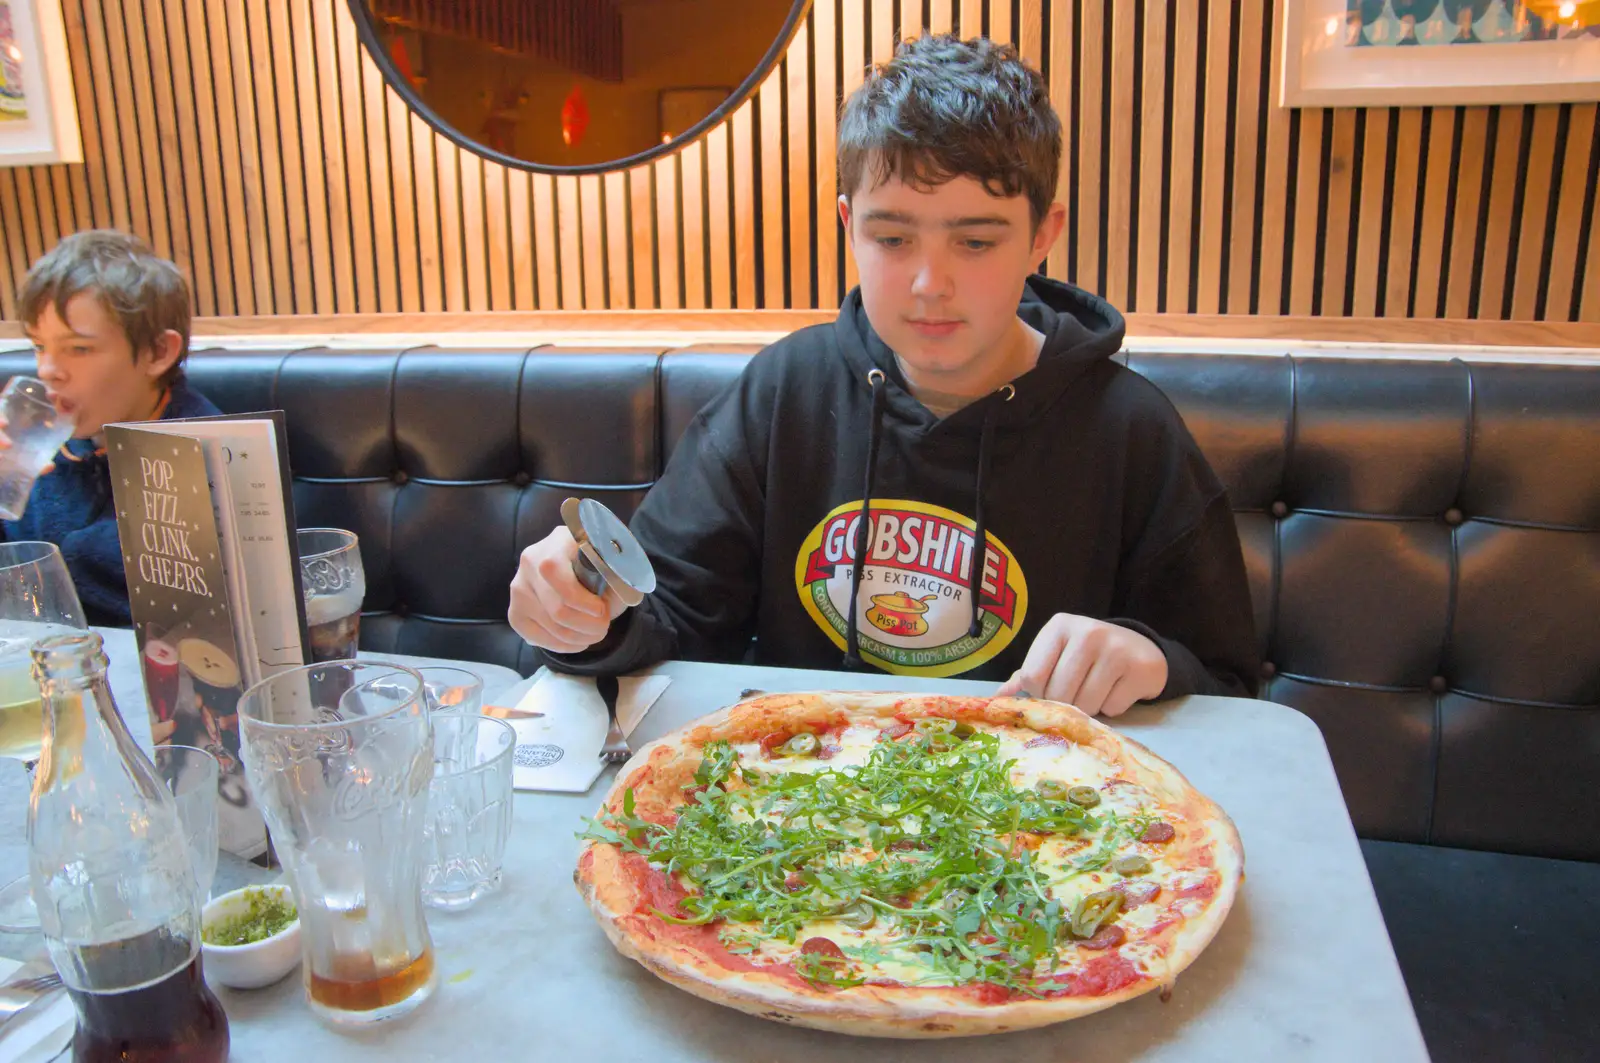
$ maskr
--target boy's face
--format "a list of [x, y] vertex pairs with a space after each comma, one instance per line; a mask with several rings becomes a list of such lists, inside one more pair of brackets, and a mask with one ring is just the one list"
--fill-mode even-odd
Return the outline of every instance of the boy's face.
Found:
[[59, 412], [74, 419], [74, 438], [98, 437], [107, 423], [149, 418], [162, 391], [160, 380], [176, 361], [181, 349], [181, 337], [174, 331], [164, 332], [155, 349], [135, 353], [121, 325], [93, 294], [84, 291], [67, 300], [64, 318], [49, 304], [27, 331], [35, 346], [37, 371]]
[[864, 308], [875, 331], [927, 385], [962, 394], [964, 384], [987, 383], [1005, 360], [1013, 358], [1022, 329], [1016, 313], [1025, 281], [1048, 252], [1064, 225], [1064, 208], [1055, 203], [1035, 229], [1026, 196], [993, 197], [977, 179], [961, 176], [930, 188], [917, 188], [896, 179], [840, 197], [840, 210], [857, 263]]

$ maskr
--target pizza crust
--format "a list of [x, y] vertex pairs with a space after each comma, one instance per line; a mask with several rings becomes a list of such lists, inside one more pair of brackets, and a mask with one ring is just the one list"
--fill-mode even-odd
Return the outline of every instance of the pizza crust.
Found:
[[861, 985], [847, 989], [817, 989], [795, 975], [780, 978], [769, 968], [732, 971], [648, 913], [650, 905], [615, 845], [586, 841], [573, 879], [614, 947], [664, 980], [706, 1000], [775, 1021], [850, 1034], [904, 1038], [934, 1038], [1005, 1032], [1054, 1024], [1103, 1010], [1172, 982], [1213, 939], [1232, 906], [1243, 874], [1243, 850], [1234, 824], [1218, 806], [1195, 790], [1181, 774], [1146, 748], [1069, 705], [1029, 699], [987, 699], [839, 691], [761, 696], [712, 713], [690, 726], [643, 746], [621, 771], [603, 802], [603, 811], [621, 812], [624, 791], [633, 787], [637, 816], [670, 815], [700, 761], [699, 748], [711, 740], [752, 741], [775, 730], [823, 729], [850, 719], [943, 716], [1056, 734], [1096, 750], [1161, 799], [1162, 806], [1182, 817], [1185, 832], [1205, 832], [1187, 847], [1211, 846], [1217, 887], [1196, 917], [1184, 919], [1171, 943], [1165, 977], [1142, 977], [1121, 989], [1097, 996], [1011, 999], [990, 1005], [976, 1000], [971, 988]]

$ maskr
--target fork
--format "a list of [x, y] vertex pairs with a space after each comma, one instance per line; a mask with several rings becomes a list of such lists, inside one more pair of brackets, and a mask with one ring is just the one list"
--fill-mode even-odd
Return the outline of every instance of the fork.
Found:
[[18, 973], [28, 972], [27, 976], [13, 980], [0, 987], [0, 1028], [24, 1011], [38, 999], [62, 987], [61, 979], [48, 960], [40, 960], [26, 965]]
[[633, 755], [633, 751], [621, 729], [617, 715], [617, 700], [619, 693], [619, 683], [615, 676], [597, 676], [596, 687], [607, 707], [609, 718], [609, 728], [599, 757], [608, 763], [620, 763], [626, 761]]

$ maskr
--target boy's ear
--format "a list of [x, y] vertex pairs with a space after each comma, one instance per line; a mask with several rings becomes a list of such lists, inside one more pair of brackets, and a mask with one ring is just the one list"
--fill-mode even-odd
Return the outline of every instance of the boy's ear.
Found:
[[177, 364], [183, 349], [183, 338], [176, 330], [166, 330], [160, 334], [150, 348], [148, 360], [144, 361], [141, 367], [153, 379], [160, 379]]
[[838, 198], [838, 211], [840, 219], [848, 236], [849, 230], [851, 205], [849, 196], [845, 194], [841, 194]]
[[1033, 258], [1037, 260], [1043, 260], [1058, 240], [1066, 223], [1066, 207], [1058, 202], [1052, 203], [1046, 214], [1041, 220], [1034, 233]]

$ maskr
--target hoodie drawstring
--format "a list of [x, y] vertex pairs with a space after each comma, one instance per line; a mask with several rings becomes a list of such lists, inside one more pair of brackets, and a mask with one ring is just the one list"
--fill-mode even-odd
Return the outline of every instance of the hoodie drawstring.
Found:
[[871, 503], [875, 485], [877, 460], [881, 436], [881, 429], [887, 394], [885, 373], [878, 369], [871, 369], [867, 377], [872, 393], [872, 403], [867, 456], [862, 499], [855, 543], [855, 555], [853, 560], [847, 614], [846, 650], [843, 664], [848, 671], [863, 667], [858, 642], [857, 605], [865, 560], [870, 544]]
[[[969, 587], [971, 614], [968, 636], [976, 640], [982, 631], [982, 615], [980, 601], [981, 587], [987, 552], [987, 537], [984, 512], [984, 491], [989, 472], [994, 425], [998, 405], [992, 404], [986, 412], [980, 437], [978, 464], [975, 484], [973, 547], [970, 564]], [[1007, 384], [1007, 402], [1015, 389]]]
[[[886, 378], [882, 370], [872, 369], [867, 378], [873, 394], [865, 476], [852, 567], [847, 613], [846, 648], [843, 667], [851, 671], [863, 667], [859, 646], [857, 615], [859, 593], [865, 561], [871, 542], [871, 505], [874, 492], [883, 416], [887, 397]], [[982, 630], [981, 588], [987, 552], [987, 535], [984, 511], [984, 494], [990, 471], [992, 446], [999, 404], [992, 404], [986, 412], [981, 432], [975, 483], [973, 548], [969, 565], [969, 592], [971, 603], [970, 637], [977, 638]], [[999, 390], [1007, 403], [1016, 395], [1015, 385], [1007, 384]]]

